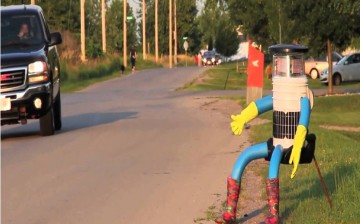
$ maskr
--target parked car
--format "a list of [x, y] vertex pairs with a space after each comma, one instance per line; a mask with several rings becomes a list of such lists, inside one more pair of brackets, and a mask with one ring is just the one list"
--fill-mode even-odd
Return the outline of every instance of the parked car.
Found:
[[[343, 82], [350, 81], [360, 81], [360, 52], [356, 52], [348, 55], [342, 58], [337, 64], [333, 66], [333, 76], [332, 78], [334, 85], [339, 85]], [[320, 81], [323, 83], [328, 83], [328, 74], [329, 72], [327, 67], [320, 75]]]
[[[326, 54], [315, 59], [313, 58], [309, 58], [309, 59], [305, 61], [305, 73], [313, 79], [317, 79], [322, 71], [328, 67], [328, 62]], [[333, 52], [332, 55], [332, 59], [333, 65], [334, 65], [344, 57], [340, 54], [336, 52]]]
[[53, 135], [55, 130], [60, 130], [62, 125], [61, 116], [60, 81], [60, 65], [58, 53], [56, 46], [62, 42], [61, 34], [57, 32], [50, 33], [41, 8], [34, 5], [19, 5], [11, 6], [1, 7], [1, 87], [0, 91], [1, 115], [1, 125], [22, 124], [26, 124], [28, 119], [40, 119], [40, 132], [42, 136]]
[[[205, 51], [202, 56], [202, 64], [203, 66], [210, 65], [216, 65], [220, 63], [221, 63], [221, 61], [220, 57], [218, 56], [217, 55], [215, 51]], [[218, 60], [220, 59], [220, 61]]]

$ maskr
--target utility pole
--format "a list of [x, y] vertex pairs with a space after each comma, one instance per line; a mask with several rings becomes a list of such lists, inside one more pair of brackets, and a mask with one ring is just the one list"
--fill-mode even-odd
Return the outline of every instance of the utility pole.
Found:
[[123, 0], [123, 63], [124, 67], [127, 67], [127, 22], [126, 24], [127, 18], [127, 0]]
[[169, 0], [169, 68], [172, 68], [172, 40], [173, 42], [172, 35], [172, 31], [173, 33], [172, 26], [172, 0]]
[[155, 60], [157, 64], [158, 61], [158, 0], [155, 0]]
[[327, 40], [327, 52], [328, 68], [328, 93], [330, 96], [333, 92], [333, 74], [332, 67], [333, 69], [332, 60], [332, 51], [331, 42], [329, 38]]
[[80, 4], [81, 18], [81, 61], [85, 62], [84, 61], [86, 60], [85, 51], [85, 10], [84, 8], [85, 4], [85, 0], [80, 0]]
[[35, 0], [31, 0], [31, 5], [35, 5]]
[[101, 0], [102, 8], [102, 49], [105, 54], [106, 52], [106, 35], [105, 18], [106, 15], [105, 10], [105, 0]]
[[144, 0], [142, 2], [142, 34], [143, 50], [143, 58], [145, 61], [146, 57], [146, 1]]
[[281, 12], [280, 5], [278, 9], [279, 19], [278, 25], [279, 29], [279, 42], [281, 45], [282, 41], [282, 32], [281, 28], [282, 30], [281, 23]]
[[174, 0], [174, 62], [176, 66], [177, 64], [177, 0]]

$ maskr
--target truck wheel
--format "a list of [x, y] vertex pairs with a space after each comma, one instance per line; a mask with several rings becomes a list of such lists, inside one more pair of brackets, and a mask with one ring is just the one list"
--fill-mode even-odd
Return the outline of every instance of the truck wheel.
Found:
[[54, 116], [54, 126], [55, 130], [60, 130], [62, 128], [62, 124], [61, 109], [61, 98], [60, 93], [59, 91], [58, 95], [55, 100], [54, 105], [54, 110], [53, 108]]
[[40, 119], [40, 134], [43, 136], [49, 136], [54, 134], [54, 121], [53, 108], [51, 105], [51, 107], [47, 113], [42, 117]]

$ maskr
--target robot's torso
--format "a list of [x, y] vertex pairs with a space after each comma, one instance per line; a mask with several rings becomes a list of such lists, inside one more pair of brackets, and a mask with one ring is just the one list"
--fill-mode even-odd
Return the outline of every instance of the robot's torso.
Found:
[[292, 146], [297, 126], [299, 122], [300, 114], [300, 101], [302, 97], [308, 97], [312, 103], [312, 92], [308, 89], [307, 78], [304, 76], [294, 78], [284, 77], [279, 77], [273, 78], [273, 142], [274, 146], [278, 145], [280, 144], [284, 149], [288, 148]]

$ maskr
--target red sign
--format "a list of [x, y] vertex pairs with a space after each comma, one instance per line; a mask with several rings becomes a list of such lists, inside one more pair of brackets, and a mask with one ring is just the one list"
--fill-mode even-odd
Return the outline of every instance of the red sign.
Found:
[[262, 88], [263, 87], [263, 83], [264, 63], [264, 54], [259, 50], [252, 46], [251, 42], [249, 42], [248, 60], [247, 75], [248, 73], [247, 82], [247, 86], [258, 87]]

